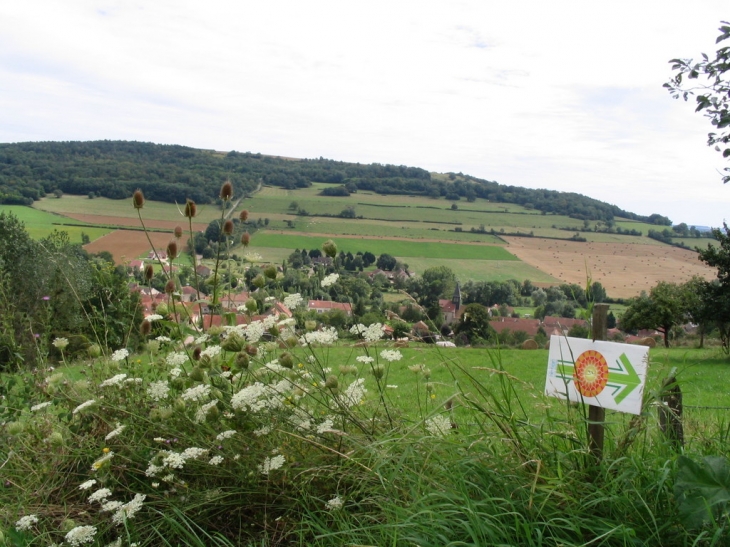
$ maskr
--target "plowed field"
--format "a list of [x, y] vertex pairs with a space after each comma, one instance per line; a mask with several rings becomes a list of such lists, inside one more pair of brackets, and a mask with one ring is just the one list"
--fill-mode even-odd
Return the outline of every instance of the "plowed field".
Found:
[[[97, 239], [84, 247], [87, 251], [92, 252], [109, 251], [113, 256], [117, 264], [123, 264], [135, 259], [145, 254], [151, 250], [149, 242], [145, 233], [141, 231], [123, 230], [117, 230]], [[172, 236], [171, 234], [156, 232], [150, 232], [149, 236], [156, 248], [161, 249], [165, 249]]]

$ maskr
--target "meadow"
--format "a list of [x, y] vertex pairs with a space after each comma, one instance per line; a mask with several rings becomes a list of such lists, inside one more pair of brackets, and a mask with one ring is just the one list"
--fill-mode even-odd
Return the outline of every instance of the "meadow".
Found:
[[[12, 214], [25, 223], [29, 233], [34, 239], [40, 239], [48, 236], [54, 231], [63, 231], [67, 232], [71, 241], [75, 243], [82, 243], [82, 233], [88, 235], [91, 241], [96, 239], [110, 232], [110, 230], [81, 222], [73, 221], [65, 217], [49, 213], [32, 208], [23, 206], [5, 205], [0, 205], [0, 213]], [[74, 223], [70, 226], [68, 223]]]

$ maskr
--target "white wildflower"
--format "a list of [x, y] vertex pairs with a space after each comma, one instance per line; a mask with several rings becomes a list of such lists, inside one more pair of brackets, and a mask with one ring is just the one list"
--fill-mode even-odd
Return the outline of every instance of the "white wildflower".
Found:
[[109, 440], [118, 435], [127, 427], [118, 423], [116, 425], [117, 427], [112, 431], [106, 435], [105, 440]]
[[253, 431], [253, 434], [258, 437], [266, 435], [272, 431], [272, 427], [270, 426], [264, 426], [262, 427], [257, 429]]
[[303, 303], [303, 297], [299, 293], [291, 294], [284, 299], [284, 305], [291, 310], [297, 307]]
[[227, 430], [217, 435], [216, 440], [221, 441], [229, 438], [233, 436], [237, 433], [236, 430]]
[[190, 388], [183, 392], [180, 399], [187, 401], [196, 401], [200, 402], [208, 398], [210, 394], [211, 389], [210, 385], [202, 384], [198, 385]]
[[269, 475], [270, 472], [278, 469], [282, 467], [285, 462], [285, 457], [282, 455], [275, 455], [277, 456], [269, 457], [265, 458], [264, 462], [258, 466], [258, 470], [265, 475]]
[[184, 466], [187, 459], [180, 454], [175, 452], [168, 452], [166, 456], [163, 458], [162, 463], [166, 466], [170, 468], [177, 469], [182, 469]]
[[163, 380], [150, 383], [147, 389], [147, 393], [150, 398], [155, 401], [160, 401], [167, 398], [170, 390], [169, 386], [167, 381]]
[[201, 352], [201, 356], [207, 356], [210, 358], [212, 358], [220, 354], [221, 350], [222, 349], [220, 345], [214, 345], [208, 347], [204, 350]]
[[221, 456], [215, 456], [210, 459], [208, 463], [213, 466], [216, 466], [223, 462], [224, 458]]
[[92, 399], [85, 402], [77, 406], [72, 412], [74, 415], [91, 406], [95, 404], [96, 401]]
[[400, 351], [396, 350], [384, 350], [380, 353], [380, 357], [384, 360], [390, 362], [398, 361], [402, 359], [402, 355]]
[[176, 353], [172, 353], [168, 355], [166, 359], [166, 363], [170, 366], [179, 366], [183, 365], [188, 361], [188, 357], [186, 353], [182, 352], [178, 352]]
[[43, 402], [32, 406], [30, 410], [33, 412], [40, 410], [49, 406], [53, 403], [51, 402]]
[[19, 532], [30, 530], [30, 529], [34, 524], [38, 523], [38, 517], [34, 514], [30, 514], [32, 515], [27, 515], [20, 518], [15, 524], [15, 529]]
[[112, 459], [115, 455], [113, 451], [110, 451], [100, 458], [95, 461], [92, 465], [92, 471], [96, 471], [102, 467], [106, 463]]
[[151, 477], [155, 476], [160, 472], [164, 470], [166, 468], [163, 466], [158, 466], [154, 464], [150, 463], [145, 473], [146, 476]]
[[209, 450], [196, 447], [191, 447], [186, 449], [185, 449], [181, 455], [186, 459], [196, 459], [207, 454]]
[[344, 506], [344, 502], [340, 496], [335, 496], [335, 497], [327, 501], [325, 505], [326, 505], [327, 510], [331, 511], [340, 509]]
[[93, 542], [97, 529], [95, 526], [77, 526], [66, 534], [65, 539], [71, 547], [76, 547], [82, 544]]
[[425, 426], [427, 430], [432, 436], [439, 437], [444, 437], [451, 431], [451, 421], [446, 415], [437, 415], [425, 421]]
[[254, 321], [247, 326], [245, 331], [245, 335], [246, 339], [249, 343], [254, 344], [258, 342], [261, 338], [266, 330], [262, 322], [258, 321]]
[[156, 337], [156, 340], [161, 343], [171, 343], [172, 341], [173, 340], [169, 337], [161, 335], [161, 336]]
[[317, 426], [316, 431], [318, 434], [322, 434], [328, 431], [332, 430], [334, 423], [332, 419], [331, 418], [327, 418], [321, 423]]
[[208, 413], [211, 409], [217, 405], [217, 399], [203, 405], [197, 410], [196, 415], [194, 419], [195, 423], [203, 423], [206, 419]]
[[82, 490], [86, 490], [90, 488], [98, 482], [94, 479], [91, 479], [79, 485], [79, 489]]
[[53, 340], [52, 344], [58, 349], [63, 350], [68, 346], [69, 342], [67, 338], [62, 337], [58, 337]]
[[106, 547], [122, 547], [122, 538], [120, 537], [119, 536], [116, 540], [106, 545]]
[[324, 288], [328, 287], [336, 283], [339, 278], [339, 274], [335, 273], [326, 276], [322, 279], [321, 283], [321, 287]]
[[152, 315], [148, 315], [145, 319], [150, 322], [158, 321], [163, 319], [163, 316], [158, 314], [150, 314]]
[[120, 508], [123, 504], [122, 502], [118, 501], [108, 501], [102, 505], [100, 509], [101, 512], [108, 512], [115, 511]]
[[398, 387], [398, 385], [387, 384], [389, 385], [384, 386], [389, 389], [397, 389]]
[[105, 387], [114, 386], [118, 387], [122, 385], [128, 374], [118, 374], [113, 377], [108, 379], [101, 383], [99, 387]]
[[260, 410], [266, 406], [266, 402], [260, 399], [266, 394], [267, 390], [265, 385], [257, 381], [255, 384], [244, 388], [232, 397], [231, 401], [231, 405], [234, 410], [244, 410], [246, 406], [250, 411], [256, 411]]
[[208, 334], [204, 334], [196, 338], [194, 342], [199, 345], [204, 343], [208, 341], [210, 337]]
[[112, 361], [117, 362], [121, 361], [125, 359], [129, 356], [129, 352], [126, 348], [122, 348], [112, 353], [111, 358]]
[[364, 386], [364, 378], [358, 378], [348, 386], [342, 396], [343, 402], [348, 406], [355, 406], [361, 404], [367, 390]]
[[169, 373], [171, 378], [174, 379], [179, 377], [182, 373], [182, 369], [180, 367], [176, 367], [172, 369], [171, 369]]
[[374, 358], [369, 356], [358, 356], [355, 360], [361, 363], [366, 363], [366, 364], [374, 362]]
[[132, 519], [141, 508], [143, 503], [147, 496], [143, 494], [135, 494], [134, 498], [129, 502], [121, 506], [113, 516], [112, 520], [117, 526], [123, 523], [128, 519]]
[[143, 383], [143, 379], [141, 378], [129, 378], [124, 381], [125, 384], [141, 384]]
[[279, 317], [279, 314], [273, 314], [275, 315], [270, 315], [264, 318], [262, 322], [262, 326], [267, 330], [271, 329], [272, 327], [276, 325]]
[[88, 501], [89, 503], [98, 502], [105, 502], [109, 496], [110, 497], [112, 493], [110, 489], [106, 488], [102, 488], [97, 490], [89, 496]]
[[305, 333], [300, 339], [301, 345], [305, 346], [315, 344], [330, 345], [337, 341], [338, 337], [336, 329], [333, 327], [326, 327], [321, 330]]

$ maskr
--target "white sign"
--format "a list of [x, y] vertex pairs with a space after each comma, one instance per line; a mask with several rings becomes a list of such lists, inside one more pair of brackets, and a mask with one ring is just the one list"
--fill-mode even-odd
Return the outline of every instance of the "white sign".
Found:
[[545, 392], [547, 395], [633, 414], [640, 414], [648, 361], [649, 347], [602, 341], [595, 341], [552, 335], [550, 345]]

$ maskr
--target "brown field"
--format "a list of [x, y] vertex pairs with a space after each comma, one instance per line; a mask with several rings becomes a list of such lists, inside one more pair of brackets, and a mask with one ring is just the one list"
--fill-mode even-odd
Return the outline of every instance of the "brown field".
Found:
[[[64, 216], [83, 222], [94, 224], [121, 226], [128, 226], [137, 228], [141, 228], [139, 219], [106, 215], [85, 214], [71, 213], [64, 213]], [[159, 229], [169, 229], [171, 232], [178, 225], [182, 227], [184, 231], [187, 231], [189, 225], [185, 222], [178, 222], [170, 220], [163, 220], [145, 219], [144, 221], [146, 228]], [[206, 229], [207, 223], [193, 223], [193, 230], [202, 231]]]
[[659, 281], [682, 283], [697, 275], [709, 280], [716, 277], [716, 270], [705, 265], [698, 260], [696, 252], [666, 245], [648, 245], [561, 241], [532, 238], [503, 237], [509, 242], [508, 250], [526, 263], [564, 282], [585, 285], [587, 274], [603, 285], [610, 297], [625, 298], [636, 296], [643, 290], [648, 291]]
[[[108, 251], [113, 255], [114, 259], [117, 264], [123, 264], [128, 262], [148, 253], [151, 249], [145, 233], [141, 231], [123, 230], [116, 230], [84, 246], [87, 251], [94, 253], [102, 251]], [[148, 235], [155, 246], [159, 249], [165, 249], [171, 238], [171, 234], [156, 232], [150, 232]]]

